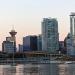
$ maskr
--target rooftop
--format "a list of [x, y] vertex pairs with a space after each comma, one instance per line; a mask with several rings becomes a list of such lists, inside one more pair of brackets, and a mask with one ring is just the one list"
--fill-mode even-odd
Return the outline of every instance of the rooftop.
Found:
[[75, 16], [75, 12], [71, 12], [70, 16]]

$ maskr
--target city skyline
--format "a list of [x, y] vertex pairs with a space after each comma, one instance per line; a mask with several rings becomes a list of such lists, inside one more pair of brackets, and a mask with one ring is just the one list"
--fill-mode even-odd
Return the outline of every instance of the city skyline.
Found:
[[74, 75], [75, 73], [75, 0], [0, 0], [0, 75]]
[[[70, 12], [74, 11], [73, 12], [75, 11], [74, 7], [75, 5], [75, 3], [74, 5], [75, 1], [73, 0], [65, 0], [67, 1], [63, 0], [64, 1], [56, 0], [58, 1], [52, 0], [34, 0], [36, 1], [32, 0], [12, 0], [14, 1], [6, 0], [1, 0], [0, 3], [0, 27], [1, 25], [0, 30], [0, 47], [2, 42], [5, 38], [5, 37], [9, 36], [9, 32], [12, 28], [12, 25], [14, 25], [15, 29], [18, 33], [16, 37], [17, 37], [17, 44], [21, 43], [22, 42], [22, 38], [23, 36], [32, 35], [36, 35], [41, 34], [41, 22], [43, 18], [54, 17], [52, 18], [57, 18], [59, 25], [58, 23], [59, 30], [58, 30], [60, 35], [58, 36], [60, 36], [60, 40], [63, 40], [69, 31], [70, 25], [69, 16]], [[65, 28], [62, 28], [63, 27]]]
[[[22, 37], [21, 39], [16, 39], [17, 40], [16, 44], [17, 43], [17, 46], [18, 46], [18, 44], [23, 44], [23, 37], [28, 36], [28, 35], [35, 35], [37, 36], [43, 32], [37, 33], [36, 35], [35, 33], [31, 33], [20, 37]], [[63, 39], [60, 40], [60, 38], [62, 38], [62, 37], [60, 37], [60, 35], [61, 33], [59, 32], [59, 30], [58, 31], [59, 32], [59, 41], [61, 41], [64, 40], [64, 39], [67, 35], [65, 35], [65, 37]], [[10, 33], [10, 31], [14, 29], [15, 30], [16, 28], [14, 28], [14, 25], [11, 26], [13, 28], [7, 33]], [[45, 18], [42, 18], [41, 23], [42, 23], [42, 20]], [[9, 34], [6, 37], [9, 37]], [[18, 40], [21, 40], [19, 43]], [[51, 17], [47, 17], [47, 18], [51, 18]], [[40, 31], [42, 31], [40, 27]], [[3, 39], [4, 42], [5, 38]], [[59, 24], [59, 21], [57, 20]], [[58, 28], [59, 28], [59, 25], [58, 25]], [[52, 18], [54, 18], [53, 16]], [[56, 18], [57, 19], [57, 18]], [[69, 33], [69, 32], [68, 32]], [[19, 36], [19, 35], [18, 35]], [[2, 45], [1, 45], [2, 46]], [[1, 49], [1, 48], [0, 49]]]

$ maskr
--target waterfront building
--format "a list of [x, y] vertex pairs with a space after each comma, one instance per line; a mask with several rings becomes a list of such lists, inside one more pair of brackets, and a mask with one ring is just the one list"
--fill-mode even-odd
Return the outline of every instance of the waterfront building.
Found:
[[13, 29], [9, 32], [11, 36], [11, 41], [14, 42], [14, 49], [16, 52], [16, 37], [14, 36], [18, 33]]
[[6, 37], [6, 41], [11, 41], [11, 37]]
[[71, 36], [70, 32], [65, 39], [64, 42], [65, 50], [67, 55], [73, 55], [73, 49], [71, 37]]
[[15, 35], [18, 33], [14, 31], [16, 30], [13, 29], [9, 32], [11, 36], [10, 37], [6, 37], [6, 39], [7, 40], [3, 41], [2, 46], [2, 51], [5, 52], [9, 53], [16, 52], [16, 39]]
[[70, 31], [71, 37], [72, 49], [70, 50], [72, 50], [70, 55], [75, 55], [75, 13], [73, 11], [70, 16]]
[[25, 36], [27, 37], [23, 37], [23, 50], [26, 51], [37, 51], [37, 36]]
[[72, 37], [75, 37], [75, 13], [71, 13], [70, 18], [70, 32]]
[[37, 45], [38, 51], [41, 51], [42, 49], [42, 35], [41, 34], [37, 36]]
[[15, 52], [14, 47], [14, 42], [7, 41], [3, 41], [2, 46], [2, 51], [7, 53], [11, 53]]
[[66, 50], [64, 45], [64, 41], [59, 41], [59, 52], [65, 54], [66, 54]]
[[52, 53], [56, 53], [57, 51], [58, 49], [59, 51], [59, 39], [58, 26], [58, 21], [54, 18], [44, 18], [42, 22], [42, 50], [51, 52]]
[[19, 44], [18, 47], [19, 45], [19, 52], [23, 52], [23, 45]]

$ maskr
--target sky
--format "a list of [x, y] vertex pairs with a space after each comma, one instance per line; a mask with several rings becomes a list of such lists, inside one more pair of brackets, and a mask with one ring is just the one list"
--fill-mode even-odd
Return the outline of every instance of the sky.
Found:
[[3, 40], [4, 42], [5, 38], [5, 37], [10, 36], [9, 33], [12, 28], [13, 24], [14, 26], [14, 27], [17, 32], [16, 39], [17, 37], [17, 44], [21, 43], [22, 45], [22, 39], [24, 36], [31, 35], [36, 35], [41, 34], [41, 23], [43, 19], [43, 18], [54, 17], [52, 18], [57, 18], [58, 21], [59, 33], [60, 40], [64, 40], [64, 39], [67, 35], [70, 30], [70, 25], [69, 16], [71, 12], [75, 12], [75, 0], [0, 0], [0, 47]]

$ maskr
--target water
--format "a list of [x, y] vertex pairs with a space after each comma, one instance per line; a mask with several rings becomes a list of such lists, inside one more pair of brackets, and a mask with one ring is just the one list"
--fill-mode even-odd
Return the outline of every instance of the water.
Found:
[[0, 65], [0, 75], [50, 75], [49, 70], [50, 66], [49, 68], [49, 64], [18, 64], [14, 66], [12, 65]]
[[69, 64], [65, 63], [67, 64], [63, 63], [59, 64], [60, 63], [52, 63], [48, 64], [50, 63], [46, 64], [32, 64], [28, 63], [30, 64], [17, 64], [13, 66], [14, 65], [0, 65], [0, 75], [75, 75], [75, 64], [73, 63]]
[[66, 64], [64, 63], [60, 64], [56, 63], [51, 63], [50, 66], [51, 64], [50, 69], [50, 75], [75, 75], [75, 64], [73, 63], [68, 64], [67, 62]]

